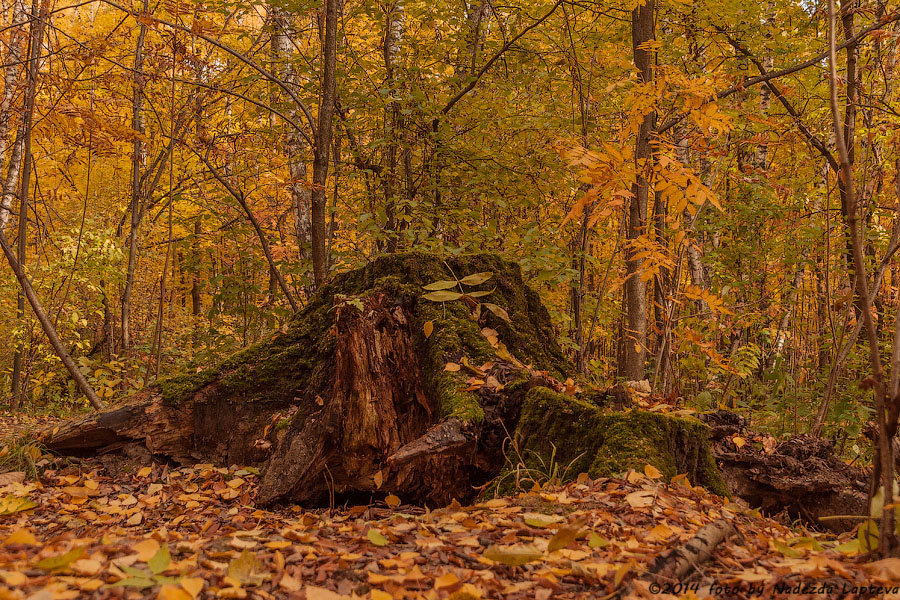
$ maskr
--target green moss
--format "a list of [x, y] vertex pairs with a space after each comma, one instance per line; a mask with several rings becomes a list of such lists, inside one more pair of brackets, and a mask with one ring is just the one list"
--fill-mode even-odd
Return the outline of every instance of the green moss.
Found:
[[198, 390], [216, 380], [217, 374], [215, 370], [209, 369], [196, 373], [190, 373], [180, 374], [157, 382], [164, 404], [171, 406], [177, 405], [184, 401], [190, 399]]
[[282, 418], [275, 424], [274, 429], [277, 432], [286, 429], [290, 425], [291, 419], [289, 418]]
[[556, 462], [572, 476], [584, 471], [593, 477], [616, 475], [628, 469], [642, 470], [647, 463], [656, 467], [667, 477], [686, 472], [692, 482], [702, 485], [718, 494], [727, 495], [727, 491], [710, 450], [706, 425], [696, 420], [643, 411], [632, 411], [625, 413], [605, 413], [591, 404], [559, 394], [547, 388], [536, 387], [527, 394], [516, 434], [520, 450], [533, 465], [539, 456], [546, 462], [554, 452]]

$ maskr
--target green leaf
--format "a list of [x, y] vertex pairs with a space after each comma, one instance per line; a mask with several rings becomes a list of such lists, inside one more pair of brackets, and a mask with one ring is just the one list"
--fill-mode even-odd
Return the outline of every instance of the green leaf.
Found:
[[440, 280], [424, 286], [422, 287], [426, 290], [433, 291], [445, 290], [450, 289], [457, 286], [457, 281]]
[[39, 505], [29, 498], [9, 495], [0, 500], [0, 516], [4, 516], [14, 514], [35, 508]]
[[85, 552], [84, 547], [77, 547], [61, 555], [53, 557], [46, 558], [36, 563], [36, 567], [46, 571], [54, 571], [64, 569], [83, 556]]
[[127, 574], [137, 578], [152, 578], [153, 574], [147, 570], [135, 568], [135, 567], [124, 565], [118, 567]]
[[432, 301], [439, 302], [453, 301], [462, 298], [463, 294], [455, 292], [445, 291], [435, 291], [424, 295], [424, 298]]
[[588, 544], [589, 548], [602, 548], [606, 547], [609, 543], [607, 540], [595, 532], [591, 532], [589, 537]]
[[107, 587], [132, 587], [140, 589], [153, 587], [157, 584], [154, 580], [147, 578], [130, 577], [132, 578], [127, 578], [106, 586]]
[[532, 527], [541, 528], [545, 528], [562, 520], [562, 517], [554, 515], [547, 515], [539, 513], [527, 513], [522, 516], [525, 523]]
[[171, 557], [168, 549], [167, 544], [162, 544], [157, 552], [149, 560], [147, 564], [150, 570], [154, 575], [158, 575], [167, 569], [171, 563]]
[[510, 546], [501, 546], [493, 545], [484, 550], [483, 555], [487, 558], [508, 566], [519, 566], [539, 560], [543, 557], [543, 553], [533, 546], [520, 545]]
[[488, 295], [495, 291], [496, 288], [492, 288], [491, 290], [482, 290], [469, 292], [467, 295], [474, 298], [483, 297]]
[[493, 277], [493, 272], [479, 272], [463, 277], [459, 282], [468, 285], [479, 285], [487, 281]]
[[864, 553], [871, 552], [878, 549], [879, 544], [879, 530], [876, 522], [870, 519], [862, 523], [858, 530], [857, 537], [859, 544], [859, 549]]
[[778, 540], [775, 540], [774, 543], [775, 548], [784, 556], [790, 558], [798, 558], [802, 556], [802, 553], [792, 548], [786, 544]]
[[366, 537], [373, 545], [381, 547], [386, 545], [389, 543], [386, 537], [377, 530], [371, 527], [367, 532]]

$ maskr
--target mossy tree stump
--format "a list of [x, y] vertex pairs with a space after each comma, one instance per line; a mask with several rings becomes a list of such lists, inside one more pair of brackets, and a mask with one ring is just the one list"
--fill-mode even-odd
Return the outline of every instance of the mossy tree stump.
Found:
[[[257, 501], [266, 504], [284, 500], [317, 505], [342, 497], [395, 493], [405, 500], [439, 504], [468, 499], [504, 466], [503, 443], [517, 425], [535, 447], [561, 437], [567, 428], [580, 440], [593, 440], [595, 436], [624, 435], [629, 423], [608, 416], [609, 431], [623, 430], [622, 434], [603, 433], [603, 417], [587, 416], [588, 404], [563, 396], [554, 397], [556, 409], [542, 414], [536, 399], [546, 399], [573, 368], [554, 339], [550, 319], [537, 294], [525, 284], [518, 265], [487, 254], [443, 259], [423, 252], [379, 257], [367, 266], [340, 275], [318, 292], [280, 335], [233, 356], [212, 370], [166, 379], [103, 412], [72, 421], [46, 436], [45, 443], [54, 451], [84, 455], [139, 445], [155, 455], [181, 463], [254, 464], [263, 468]], [[633, 450], [643, 457], [653, 447], [679, 445], [686, 439], [701, 439], [704, 425], [659, 421], [652, 427], [638, 420]], [[487, 272], [493, 275], [484, 283], [463, 288], [473, 295], [446, 303], [423, 299], [423, 285]], [[694, 455], [681, 458], [704, 465], [705, 453], [697, 441]], [[609, 457], [602, 474], [627, 466]], [[600, 473], [599, 457], [583, 469]], [[477, 305], [481, 300], [503, 309], [491, 311]], [[448, 362], [461, 366], [458, 371], [445, 369]]]
[[547, 471], [553, 469], [550, 464], [551, 458], [557, 471], [567, 471], [571, 475], [586, 473], [592, 477], [609, 476], [632, 469], [642, 472], [646, 464], [652, 465], [668, 478], [685, 473], [692, 484], [698, 484], [724, 496], [728, 493], [709, 444], [708, 426], [695, 419], [648, 411], [606, 412], [592, 404], [560, 394], [544, 387], [535, 387], [526, 395], [516, 431], [517, 449], [525, 466]]

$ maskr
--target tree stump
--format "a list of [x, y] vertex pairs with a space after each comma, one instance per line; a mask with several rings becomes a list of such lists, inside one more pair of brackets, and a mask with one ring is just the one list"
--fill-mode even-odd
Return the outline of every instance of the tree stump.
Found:
[[[488, 254], [447, 258], [416, 252], [380, 257], [365, 267], [339, 275], [315, 295], [282, 334], [233, 356], [212, 369], [165, 379], [106, 411], [69, 422], [46, 435], [43, 443], [58, 452], [83, 455], [110, 452], [138, 444], [157, 457], [181, 463], [205, 462], [259, 466], [262, 470], [257, 500], [262, 505], [285, 501], [317, 506], [352, 499], [360, 501], [392, 493], [408, 501], [437, 505], [469, 500], [508, 463], [507, 440], [515, 432], [535, 450], [546, 449], [552, 440], [593, 442], [607, 424], [612, 432], [636, 426], [634, 442], [627, 448], [636, 467], [649, 463], [673, 474], [691, 461], [708, 474], [705, 426], [659, 415], [650, 416], [656, 428], [647, 428], [642, 416], [603, 420], [597, 407], [559, 393], [566, 387], [558, 382], [574, 369], [554, 339], [550, 317], [536, 293], [525, 284], [518, 265]], [[593, 475], [610, 475], [632, 463], [613, 460], [585, 465]], [[655, 460], [668, 454], [660, 449], [685, 445], [693, 449], [681, 463]], [[552, 397], [553, 410], [539, 411], [538, 404]], [[574, 437], [556, 437], [565, 430], [575, 433]], [[579, 445], [565, 447], [577, 454]]]

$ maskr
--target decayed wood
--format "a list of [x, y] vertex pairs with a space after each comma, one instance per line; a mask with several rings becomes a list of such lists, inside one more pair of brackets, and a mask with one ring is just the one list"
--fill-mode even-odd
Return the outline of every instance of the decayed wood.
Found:
[[[327, 478], [331, 493], [385, 490], [392, 491], [402, 486], [395, 478], [396, 472], [387, 471], [387, 459], [421, 437], [436, 419], [436, 411], [427, 398], [423, 386], [421, 373], [410, 330], [410, 321], [405, 309], [381, 293], [367, 300], [362, 310], [348, 305], [337, 307], [335, 317], [334, 377], [329, 393], [321, 398], [322, 408], [305, 418], [296, 419], [276, 446], [261, 479], [258, 498], [264, 504], [288, 497], [298, 502], [314, 502], [322, 496], [324, 489], [320, 482]], [[416, 458], [406, 453], [408, 462]]]

